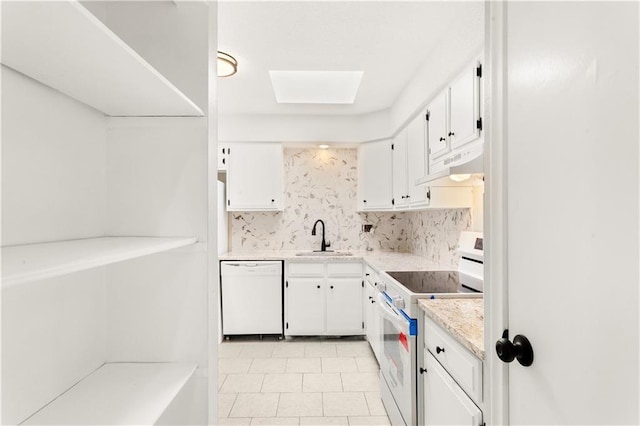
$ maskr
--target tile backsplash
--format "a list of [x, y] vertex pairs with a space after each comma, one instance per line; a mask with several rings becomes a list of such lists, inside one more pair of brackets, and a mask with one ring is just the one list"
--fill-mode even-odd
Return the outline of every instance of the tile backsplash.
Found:
[[[445, 264], [457, 264], [455, 249], [460, 231], [470, 229], [472, 222], [470, 209], [460, 209], [411, 212], [395, 212], [357, 213], [357, 149], [292, 149], [284, 149], [285, 185], [284, 212], [230, 212], [230, 249], [236, 251], [260, 249], [309, 250], [320, 248], [321, 234], [320, 224], [316, 237], [310, 234], [316, 219], [322, 219], [326, 225], [326, 237], [331, 243], [331, 248], [337, 250], [386, 250], [415, 253]], [[362, 232], [362, 224], [374, 225], [371, 233]]]

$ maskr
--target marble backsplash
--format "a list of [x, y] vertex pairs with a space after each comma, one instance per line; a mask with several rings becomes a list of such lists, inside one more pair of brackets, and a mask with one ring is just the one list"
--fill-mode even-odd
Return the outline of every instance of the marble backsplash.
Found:
[[[321, 234], [320, 224], [316, 237], [310, 233], [316, 219], [322, 219], [326, 225], [326, 237], [331, 243], [331, 248], [337, 250], [383, 250], [415, 253], [445, 264], [457, 264], [455, 249], [460, 231], [471, 228], [471, 213], [469, 209], [461, 209], [415, 212], [395, 212], [357, 213], [357, 149], [284, 149], [285, 196], [283, 212], [230, 212], [230, 249], [236, 251], [273, 249], [278, 250], [311, 250], [320, 248]], [[372, 232], [366, 233], [362, 231], [362, 224], [373, 224]]]

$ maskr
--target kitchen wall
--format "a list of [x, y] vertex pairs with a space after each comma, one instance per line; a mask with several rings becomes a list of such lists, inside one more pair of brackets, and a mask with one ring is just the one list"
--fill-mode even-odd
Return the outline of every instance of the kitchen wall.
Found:
[[[326, 236], [335, 250], [386, 250], [415, 253], [446, 264], [457, 264], [455, 249], [460, 231], [472, 228], [471, 209], [438, 210], [415, 212], [398, 212], [357, 213], [357, 148], [328, 149], [310, 148], [291, 148], [284, 150], [285, 199], [283, 212], [230, 212], [230, 249], [236, 251], [263, 249], [306, 250], [320, 249], [321, 229], [319, 224], [317, 236], [310, 235], [313, 224], [319, 218], [327, 225]], [[362, 232], [362, 224], [374, 225], [371, 233]]]

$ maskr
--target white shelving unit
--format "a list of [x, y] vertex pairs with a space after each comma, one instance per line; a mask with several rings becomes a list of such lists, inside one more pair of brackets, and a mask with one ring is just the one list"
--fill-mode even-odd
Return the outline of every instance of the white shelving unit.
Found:
[[160, 363], [107, 363], [65, 392], [22, 424], [27, 425], [42, 425], [46, 424], [83, 425], [93, 424], [108, 425], [140, 425], [155, 424], [198, 368], [196, 364]]
[[7, 2], [3, 7], [2, 31], [3, 36], [2, 55], [3, 64], [14, 69], [110, 116], [204, 116], [203, 111], [146, 61], [78, 2]]
[[2, 288], [18, 285], [81, 271], [88, 269], [174, 249], [194, 244], [198, 238], [117, 237], [102, 237], [88, 239], [2, 247]]
[[[2, 194], [3, 239], [2, 244], [2, 424], [192, 424], [208, 423], [211, 352], [208, 342], [210, 325], [209, 286], [208, 218], [208, 150], [212, 143], [205, 111], [180, 90], [181, 86], [206, 91], [211, 57], [208, 45], [215, 5], [204, 2], [188, 2], [178, 10], [171, 1], [107, 2], [87, 8], [77, 1], [8, 2], [2, 4], [2, 113], [3, 117]], [[187, 63], [204, 65], [179, 73], [184, 64], [176, 64], [176, 49], [196, 60]], [[150, 14], [163, 18], [162, 34], [144, 19]], [[202, 34], [200, 49], [191, 46], [193, 34]], [[171, 82], [158, 70], [173, 70]], [[128, 29], [128, 21], [141, 22], [138, 28]], [[158, 45], [169, 36], [172, 43]]]

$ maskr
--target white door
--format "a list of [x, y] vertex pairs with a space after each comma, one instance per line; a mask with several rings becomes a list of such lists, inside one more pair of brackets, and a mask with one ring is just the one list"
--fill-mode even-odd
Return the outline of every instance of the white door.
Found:
[[416, 116], [409, 124], [407, 130], [407, 166], [408, 204], [412, 206], [426, 203], [428, 188], [423, 185], [416, 185], [415, 181], [425, 176], [427, 160], [426, 155], [426, 110]]
[[[486, 352], [491, 366], [508, 374], [508, 411], [502, 411], [510, 424], [638, 424], [639, 334], [639, 225], [638, 37], [639, 3], [585, 2], [509, 2], [504, 15], [492, 15], [492, 55], [498, 55], [502, 40], [506, 41], [506, 82], [504, 96], [496, 97], [492, 112], [505, 111], [500, 120], [492, 120], [491, 164], [497, 167], [506, 154], [505, 182], [488, 178], [490, 204], [506, 188], [506, 220], [500, 220], [500, 203], [490, 205], [490, 238], [506, 230], [506, 281], [503, 295], [508, 293], [508, 317], [503, 326], [509, 328], [511, 340], [517, 334], [525, 335], [533, 345], [534, 363], [526, 369], [516, 361], [506, 365], [497, 360], [495, 351]], [[491, 252], [493, 242], [500, 248], [501, 240], [489, 239], [490, 269], [500, 264], [500, 253]], [[499, 325], [487, 330], [494, 339], [501, 331]], [[504, 70], [493, 63], [492, 80]], [[501, 16], [506, 19], [503, 37], [499, 34]], [[498, 305], [490, 314], [500, 316], [503, 309]], [[500, 300], [500, 293], [490, 293], [491, 300]], [[501, 385], [490, 390], [499, 396]], [[494, 269], [489, 272], [489, 277], [501, 274]], [[493, 95], [501, 93], [500, 88], [492, 87]], [[502, 5], [492, 5], [494, 13]], [[492, 423], [502, 421], [494, 416]]]
[[326, 328], [327, 334], [364, 334], [363, 311], [363, 287], [361, 278], [327, 278], [326, 301]]
[[391, 140], [380, 141], [361, 144], [359, 148], [358, 170], [359, 176], [358, 180], [359, 204], [362, 210], [382, 210], [391, 208], [392, 190], [392, 173]]
[[477, 75], [477, 66], [466, 68], [462, 74], [450, 85], [450, 128], [448, 134], [450, 138], [452, 150], [479, 138], [480, 131], [477, 125], [477, 121], [480, 116], [479, 78]]
[[285, 335], [317, 335], [324, 334], [324, 288], [325, 283], [324, 278], [289, 278], [286, 287], [286, 306]]
[[407, 170], [407, 129], [403, 128], [397, 136], [393, 140], [393, 149], [392, 153], [393, 157], [393, 197], [395, 207], [402, 207], [408, 203]]
[[448, 88], [440, 93], [428, 106], [429, 115], [428, 128], [428, 140], [429, 158], [430, 164], [443, 155], [449, 152], [449, 140], [447, 134], [447, 123], [448, 119], [447, 102], [447, 94], [449, 89]]

